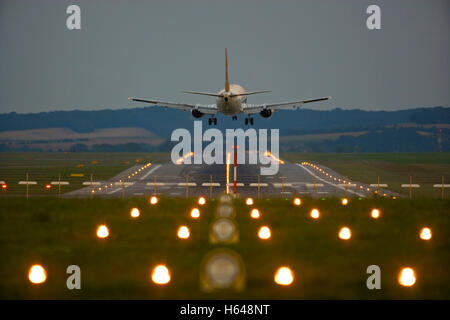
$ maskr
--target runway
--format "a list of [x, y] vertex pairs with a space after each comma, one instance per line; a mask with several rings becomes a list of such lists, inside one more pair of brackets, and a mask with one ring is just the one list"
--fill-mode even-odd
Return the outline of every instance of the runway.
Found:
[[[163, 163], [165, 164], [137, 165], [124, 171], [107, 181], [98, 181], [81, 189], [65, 194], [64, 197], [132, 197], [149, 196], [154, 194], [175, 197], [195, 197], [202, 196], [215, 198], [219, 194], [227, 191], [227, 164], [202, 165]], [[258, 190], [261, 198], [305, 196], [317, 198], [330, 197], [365, 197], [372, 196], [377, 187], [371, 187], [365, 184], [350, 180], [328, 168], [317, 164], [295, 163], [284, 161], [284, 164], [280, 164], [278, 174], [270, 176], [261, 175], [258, 189], [258, 176], [260, 172], [260, 165], [237, 165], [237, 194], [242, 197], [258, 197]], [[228, 192], [233, 194], [233, 166], [229, 165]], [[400, 195], [380, 187], [378, 195], [391, 197]]]

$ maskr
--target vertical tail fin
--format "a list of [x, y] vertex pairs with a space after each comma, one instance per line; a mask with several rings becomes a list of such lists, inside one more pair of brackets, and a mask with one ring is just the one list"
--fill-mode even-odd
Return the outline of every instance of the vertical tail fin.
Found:
[[227, 93], [230, 89], [228, 74], [228, 65], [227, 52], [227, 48], [225, 48], [225, 91], [227, 91]]

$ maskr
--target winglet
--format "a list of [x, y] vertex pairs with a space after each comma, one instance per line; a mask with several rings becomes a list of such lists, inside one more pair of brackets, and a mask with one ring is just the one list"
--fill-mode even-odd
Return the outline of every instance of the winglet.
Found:
[[229, 92], [230, 88], [228, 74], [228, 65], [227, 52], [227, 48], [225, 48], [225, 91]]

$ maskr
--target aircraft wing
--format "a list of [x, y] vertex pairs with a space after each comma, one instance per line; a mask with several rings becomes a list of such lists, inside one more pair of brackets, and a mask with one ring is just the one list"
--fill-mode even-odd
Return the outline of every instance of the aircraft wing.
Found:
[[324, 101], [331, 99], [331, 97], [324, 97], [322, 98], [321, 98], [305, 100], [290, 102], [286, 102], [274, 104], [259, 104], [261, 105], [249, 104], [245, 105], [242, 112], [246, 114], [253, 114], [258, 113], [265, 109], [269, 109], [273, 111], [278, 110], [295, 110], [303, 105], [303, 104], [315, 102]]
[[190, 104], [186, 104], [176, 103], [164, 101], [154, 100], [150, 100], [135, 98], [129, 98], [129, 100], [138, 102], [142, 102], [151, 104], [164, 107], [166, 108], [170, 108], [187, 111], [191, 111], [195, 109], [196, 109], [201, 112], [207, 114], [216, 114], [218, 110], [217, 111], [217, 106], [214, 104], [208, 105]]

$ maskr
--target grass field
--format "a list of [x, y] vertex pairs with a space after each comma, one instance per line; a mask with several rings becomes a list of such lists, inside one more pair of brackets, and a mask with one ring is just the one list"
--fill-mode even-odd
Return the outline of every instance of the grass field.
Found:
[[[388, 184], [388, 189], [405, 195], [409, 195], [409, 188], [401, 188], [401, 184], [408, 184], [411, 176], [413, 184], [420, 184], [420, 188], [414, 191], [414, 195], [425, 197], [441, 197], [441, 188], [433, 188], [433, 184], [441, 184], [442, 175], [444, 178], [444, 183], [450, 184], [450, 153], [351, 153], [347, 154], [343, 153], [286, 153], [281, 155], [281, 158], [294, 162], [308, 161], [326, 166], [345, 176], [353, 180], [370, 184], [377, 183], [378, 175], [380, 178], [380, 183]], [[450, 198], [450, 189], [447, 188], [445, 197]]]
[[[132, 166], [140, 163], [157, 162], [166, 162], [171, 157], [167, 154], [157, 153], [75, 153], [61, 152], [55, 153], [47, 152], [11, 153], [0, 153], [0, 181], [6, 181], [8, 188], [2, 192], [7, 195], [25, 195], [25, 185], [18, 185], [18, 182], [26, 180], [26, 175], [28, 172], [29, 181], [37, 181], [38, 185], [29, 185], [29, 191], [31, 195], [57, 195], [58, 191], [57, 186], [53, 186], [50, 190], [45, 190], [45, 185], [53, 181], [58, 181], [60, 173], [61, 175], [61, 181], [67, 181], [71, 184], [62, 186], [62, 192], [68, 192], [82, 187], [82, 182], [90, 180], [91, 173], [95, 181], [108, 179], [122, 171]], [[72, 173], [84, 175], [80, 177], [71, 177]]]
[[[197, 220], [189, 219], [189, 211], [196, 199], [176, 199], [162, 198], [156, 206], [149, 206], [147, 199], [57, 199], [48, 197], [25, 200], [18, 198], [0, 198], [0, 250], [2, 258], [0, 264], [0, 299], [89, 299], [93, 298], [156, 299], [323, 299], [327, 298], [350, 299], [450, 299], [450, 200], [414, 199], [351, 199], [349, 205], [345, 207], [339, 204], [339, 199], [316, 200], [307, 198], [299, 208], [286, 199], [261, 200], [254, 205], [262, 211], [261, 220], [252, 220], [249, 216], [250, 209], [239, 200], [234, 202], [240, 240], [237, 244], [223, 246], [209, 243], [209, 231], [217, 201], [211, 201], [201, 208], [202, 216]], [[231, 290], [208, 293], [201, 291], [199, 280], [201, 261], [207, 252], [218, 247], [226, 247], [235, 251], [242, 257], [246, 270], [245, 289], [239, 293]], [[165, 263], [171, 271], [172, 280], [167, 286], [157, 286], [150, 281], [150, 269], [158, 263]], [[275, 269], [286, 264], [295, 272], [295, 282], [289, 287], [278, 286], [273, 281]], [[49, 274], [45, 284], [33, 285], [27, 280], [28, 268], [35, 263], [43, 264]], [[81, 290], [67, 290], [66, 285], [66, 267], [73, 264], [81, 266]], [[413, 267], [417, 274], [417, 283], [412, 287], [401, 287], [397, 281], [398, 272], [405, 266]], [[381, 290], [368, 290], [366, 268], [374, 264], [381, 268]], [[266, 224], [272, 228], [272, 239], [265, 241], [256, 238], [257, 228]], [[96, 226], [103, 223], [107, 223], [111, 234], [109, 238], [100, 240], [95, 237]], [[185, 224], [191, 228], [191, 238], [183, 241], [176, 238], [177, 226]], [[353, 237], [346, 242], [337, 238], [338, 229], [345, 225], [352, 229]], [[429, 241], [419, 240], [418, 233], [424, 225], [433, 229], [433, 238]], [[141, 216], [136, 220], [130, 219], [129, 210], [135, 206], [141, 208]], [[321, 219], [311, 220], [307, 215], [313, 207], [320, 209]], [[370, 218], [369, 213], [374, 206], [381, 210], [381, 217], [377, 220]]]

